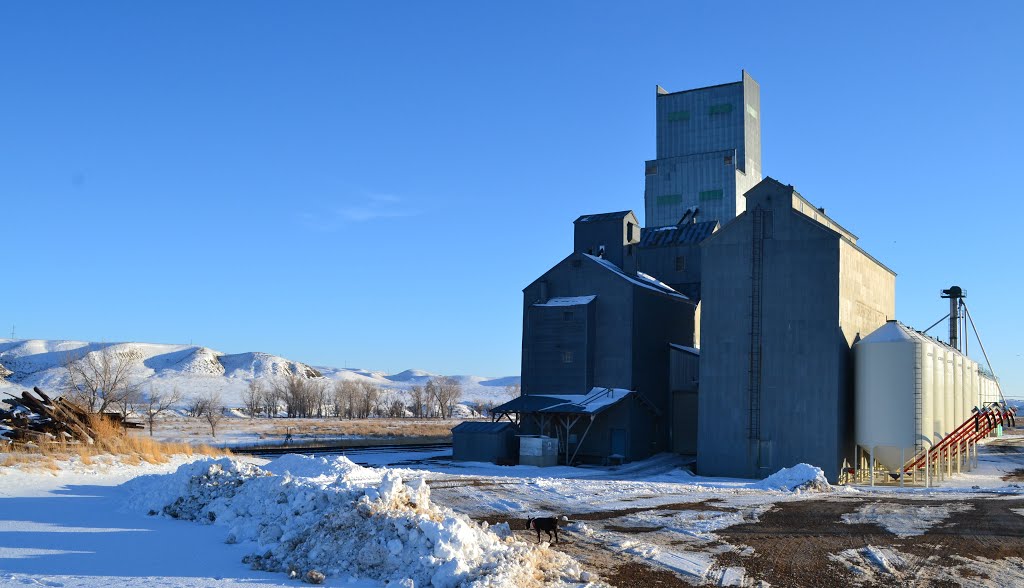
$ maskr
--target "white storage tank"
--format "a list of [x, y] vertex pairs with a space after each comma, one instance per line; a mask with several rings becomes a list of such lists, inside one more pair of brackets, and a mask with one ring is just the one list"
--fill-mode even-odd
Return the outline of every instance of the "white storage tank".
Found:
[[963, 378], [964, 368], [964, 357], [959, 353], [953, 353], [952, 360], [952, 367], [954, 406], [954, 413], [952, 422], [958, 424], [963, 423], [966, 418], [964, 410], [965, 401], [964, 400]]
[[933, 388], [930, 395], [933, 400], [935, 407], [932, 428], [929, 434], [932, 442], [937, 443], [944, 434], [945, 426], [945, 352], [931, 341], [927, 340], [924, 344], [928, 346], [934, 356], [933, 383]]
[[999, 399], [994, 380], [980, 373], [977, 363], [945, 344], [927, 337], [895, 321], [890, 321], [854, 345], [855, 381], [855, 432], [857, 445], [869, 453], [873, 451], [876, 460], [892, 471], [900, 470], [902, 458], [907, 461], [921, 448], [932, 446], [969, 418], [973, 408], [981, 402], [992, 402]]
[[[936, 404], [932, 394], [922, 394], [922, 420], [919, 433], [919, 448], [934, 445]], [[924, 344], [918, 336], [918, 355], [921, 359], [921, 375], [922, 391], [934, 389], [934, 373], [935, 351], [932, 345]]]
[[916, 405], [918, 391], [917, 374], [921, 367], [921, 345], [913, 332], [894, 321], [890, 321], [854, 345], [855, 385], [855, 431], [857, 444], [874, 455], [876, 460], [895, 472], [901, 467], [900, 457], [911, 457], [921, 434], [921, 427], [917, 426]]
[[944, 377], [944, 409], [943, 426], [941, 434], [943, 437], [947, 434], [959, 424], [955, 419], [955, 409], [953, 361], [953, 351], [947, 348], [942, 350], [942, 354], [944, 358], [945, 365], [943, 373]]
[[966, 360], [964, 365], [965, 387], [965, 398], [967, 411], [966, 413], [969, 418], [973, 408], [981, 405], [980, 396], [978, 389], [977, 378], [977, 366], [972, 362]]

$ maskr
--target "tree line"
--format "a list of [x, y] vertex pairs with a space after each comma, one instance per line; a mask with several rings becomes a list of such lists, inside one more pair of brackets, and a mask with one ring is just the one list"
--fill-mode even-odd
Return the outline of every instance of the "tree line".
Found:
[[324, 378], [307, 378], [297, 373], [270, 380], [252, 380], [242, 397], [243, 408], [250, 417], [260, 416], [277, 417], [283, 412], [286, 417], [299, 418], [325, 418], [332, 417], [341, 419], [394, 418], [409, 416], [420, 418], [452, 418], [456, 404], [462, 397], [462, 385], [457, 379], [447, 376], [440, 376], [429, 379], [424, 385], [413, 386], [406, 390], [384, 388], [371, 381], [341, 380], [332, 382]]
[[[437, 376], [407, 389], [384, 388], [371, 381], [342, 380], [332, 381], [325, 378], [310, 378], [295, 372], [273, 379], [251, 381], [242, 396], [243, 408], [249, 416], [307, 418], [311, 417], [349, 419], [416, 417], [421, 418], [451, 418], [464, 393], [460, 381], [450, 376]], [[152, 384], [144, 388], [131, 374], [142, 358], [137, 350], [105, 346], [91, 352], [65, 356], [64, 365], [67, 375], [65, 393], [80, 406], [93, 413], [119, 412], [123, 418], [142, 417], [148, 422], [151, 435], [157, 417], [183, 402], [183, 395], [176, 388], [168, 390]], [[189, 398], [183, 406], [189, 416], [206, 420], [213, 435], [227, 408], [219, 391], [211, 391]], [[493, 407], [489, 404], [477, 403], [473, 408], [482, 413]], [[505, 388], [509, 397], [518, 396], [518, 385]]]

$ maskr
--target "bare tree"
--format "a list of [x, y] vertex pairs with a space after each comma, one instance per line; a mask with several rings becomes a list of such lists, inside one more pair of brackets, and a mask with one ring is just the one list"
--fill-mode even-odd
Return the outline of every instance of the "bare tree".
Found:
[[273, 385], [268, 388], [265, 388], [262, 396], [263, 408], [268, 418], [272, 418], [277, 415], [283, 400], [280, 393]]
[[323, 418], [327, 412], [328, 406], [329, 385], [326, 379], [319, 377], [308, 381], [312, 389], [314, 398], [315, 396], [316, 412], [317, 418]]
[[379, 401], [378, 416], [392, 418], [400, 418], [404, 416], [406, 411], [405, 404], [403, 400], [403, 394], [394, 389], [382, 389]]
[[433, 401], [437, 407], [440, 418], [451, 418], [453, 414], [455, 405], [462, 396], [462, 390], [461, 383], [455, 378], [448, 376], [437, 376], [427, 381], [426, 388], [426, 392]]
[[312, 390], [307, 384], [308, 379], [296, 371], [274, 380], [273, 385], [276, 392], [283, 402], [288, 417], [306, 417], [311, 415], [314, 402], [311, 394]]
[[379, 404], [380, 389], [375, 383], [367, 381], [361, 381], [359, 384], [359, 393], [357, 397], [357, 418], [368, 418]]
[[408, 393], [410, 400], [410, 410], [414, 417], [421, 418], [425, 416], [427, 403], [430, 401], [423, 386], [415, 385], [409, 388]]
[[175, 386], [170, 394], [151, 387], [149, 391], [143, 396], [142, 403], [146, 411], [146, 417], [149, 427], [150, 436], [153, 435], [154, 424], [158, 415], [168, 410], [175, 404], [181, 400], [181, 394]]
[[64, 357], [64, 366], [68, 375], [67, 393], [73, 401], [95, 413], [105, 413], [110, 407], [137, 393], [138, 387], [132, 375], [133, 368], [139, 363], [140, 355], [136, 350], [129, 348], [118, 350], [108, 345], [92, 352], [80, 353], [70, 353]]
[[404, 403], [399, 395], [392, 395], [392, 396], [387, 405], [387, 412], [389, 417], [394, 418], [400, 418], [405, 416], [406, 412], [406, 408]]
[[242, 400], [245, 409], [251, 419], [255, 418], [261, 410], [264, 402], [263, 396], [264, 394], [264, 388], [262, 384], [259, 380], [254, 379], [249, 382], [247, 389], [242, 394]]
[[357, 383], [351, 380], [338, 380], [333, 387], [333, 402], [335, 415], [339, 418], [354, 418], [356, 399], [359, 393], [359, 387]]
[[219, 423], [224, 417], [225, 405], [219, 392], [214, 391], [209, 393], [204, 397], [205, 405], [205, 409], [203, 415], [206, 421], [211, 426], [211, 435], [216, 438], [216, 428]]
[[117, 410], [120, 414], [123, 421], [127, 421], [129, 415], [137, 412], [138, 405], [143, 403], [143, 394], [140, 388], [133, 386], [131, 390], [127, 390], [122, 394], [118, 395], [117, 399], [111, 402], [111, 406]]
[[504, 387], [504, 395], [510, 399], [518, 398], [521, 394], [521, 383], [514, 383]]
[[200, 418], [204, 416], [208, 408], [207, 398], [201, 396], [197, 396], [190, 399], [186, 405], [186, 413], [193, 418]]
[[475, 400], [470, 405], [471, 409], [480, 416], [489, 416], [491, 411], [495, 405], [493, 401], [489, 400]]

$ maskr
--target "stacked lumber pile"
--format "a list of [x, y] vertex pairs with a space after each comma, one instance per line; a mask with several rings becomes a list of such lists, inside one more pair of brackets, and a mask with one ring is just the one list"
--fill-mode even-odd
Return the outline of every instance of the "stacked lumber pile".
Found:
[[[92, 443], [95, 435], [91, 425], [90, 413], [72, 402], [60, 397], [52, 399], [36, 386], [33, 392], [23, 391], [20, 397], [12, 395], [1, 402], [8, 407], [0, 406], [0, 438], [17, 443], [31, 442], [42, 443], [56, 441], [76, 441], [84, 443]], [[115, 420], [126, 428], [142, 428], [138, 424], [125, 421], [115, 412]]]

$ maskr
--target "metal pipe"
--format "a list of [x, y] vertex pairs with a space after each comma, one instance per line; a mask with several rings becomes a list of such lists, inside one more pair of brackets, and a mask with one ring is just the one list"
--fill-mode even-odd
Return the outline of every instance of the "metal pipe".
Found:
[[949, 314], [947, 314], [937, 321], [932, 325], [923, 331], [922, 330], [922, 334], [925, 334], [933, 328], [948, 318], [949, 318]]
[[1001, 401], [1005, 404], [1006, 400], [1002, 392], [998, 377], [995, 377], [995, 371], [992, 365], [985, 349], [982, 341], [967, 305], [963, 303], [965, 314], [970, 322], [972, 328], [978, 341], [979, 346], [984, 356], [989, 369], [992, 373], [995, 380], [997, 390], [999, 393]]
[[960, 299], [952, 295], [951, 294], [950, 299], [949, 330], [949, 341], [951, 347], [960, 351], [958, 334], [959, 324], [959, 305]]
[[574, 460], [588, 433], [595, 420], [595, 415], [590, 415], [590, 422], [585, 430], [583, 435], [578, 442], [576, 449], [573, 453], [572, 460]]

